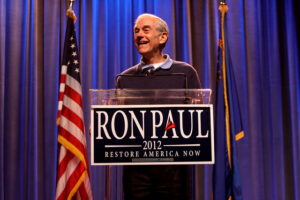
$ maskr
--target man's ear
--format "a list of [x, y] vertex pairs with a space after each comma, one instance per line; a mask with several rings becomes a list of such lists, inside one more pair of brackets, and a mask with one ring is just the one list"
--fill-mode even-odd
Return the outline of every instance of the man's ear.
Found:
[[168, 33], [166, 32], [162, 32], [160, 35], [160, 44], [163, 44], [167, 42], [168, 38]]

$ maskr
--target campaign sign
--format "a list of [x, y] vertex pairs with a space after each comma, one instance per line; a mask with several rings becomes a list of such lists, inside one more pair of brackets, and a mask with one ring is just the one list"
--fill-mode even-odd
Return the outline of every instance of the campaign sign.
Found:
[[137, 165], [190, 164], [214, 164], [214, 149], [213, 116], [212, 105], [194, 104], [177, 104], [175, 105], [102, 105], [92, 106], [91, 113], [92, 126], [91, 135], [91, 159], [92, 165]]

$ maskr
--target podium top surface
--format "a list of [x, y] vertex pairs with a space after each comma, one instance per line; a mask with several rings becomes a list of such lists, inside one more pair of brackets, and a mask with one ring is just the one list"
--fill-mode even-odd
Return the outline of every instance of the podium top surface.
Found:
[[211, 89], [141, 89], [96, 89], [89, 89], [91, 105], [131, 105], [138, 104], [136, 105], [147, 104], [211, 104], [211, 96], [212, 92]]

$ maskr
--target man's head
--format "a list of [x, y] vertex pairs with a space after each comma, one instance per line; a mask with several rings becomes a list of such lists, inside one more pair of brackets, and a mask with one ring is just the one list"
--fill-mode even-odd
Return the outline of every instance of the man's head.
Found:
[[150, 14], [141, 14], [136, 20], [136, 22], [134, 28], [134, 39], [137, 49], [142, 56], [150, 57], [156, 54], [157, 53], [161, 53], [162, 50], [165, 46], [168, 39], [169, 33], [168, 27], [165, 21], [158, 17], [154, 15]]

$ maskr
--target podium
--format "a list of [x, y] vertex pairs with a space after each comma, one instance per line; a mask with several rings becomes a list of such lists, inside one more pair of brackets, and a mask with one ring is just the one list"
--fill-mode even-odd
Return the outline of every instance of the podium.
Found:
[[91, 108], [91, 165], [170, 165], [193, 164], [214, 164], [214, 142], [213, 119], [213, 107], [211, 103], [211, 89], [161, 89], [148, 90], [128, 89], [113, 89], [109, 90], [90, 90]]

